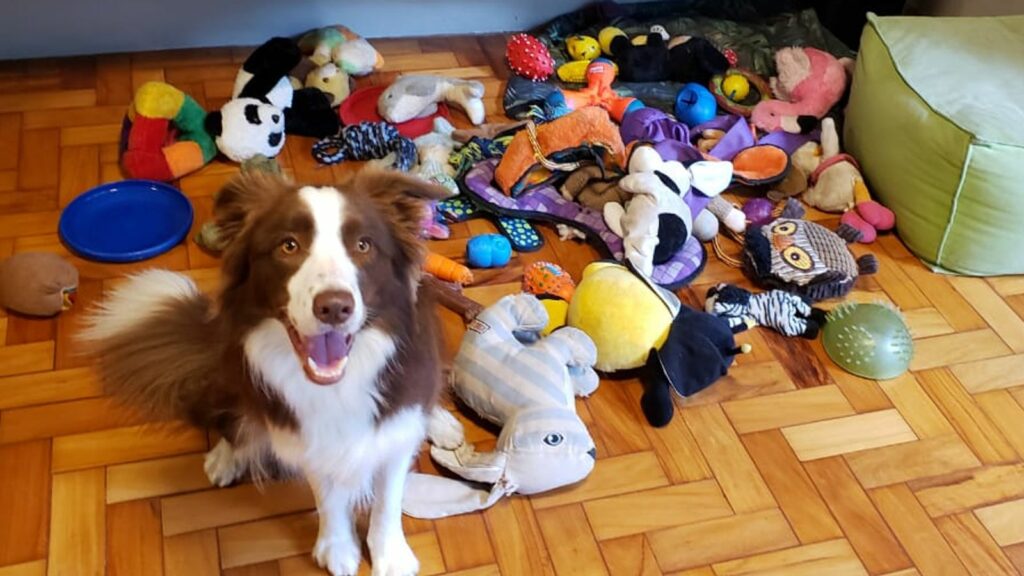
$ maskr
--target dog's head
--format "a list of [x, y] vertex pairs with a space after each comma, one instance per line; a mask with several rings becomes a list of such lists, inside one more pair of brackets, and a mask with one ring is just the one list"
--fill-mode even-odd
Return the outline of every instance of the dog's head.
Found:
[[247, 174], [231, 182], [218, 195], [213, 212], [226, 244], [221, 305], [239, 331], [246, 331], [269, 318], [282, 322], [308, 378], [318, 384], [333, 384], [342, 378], [352, 344], [364, 328], [374, 326], [392, 332], [413, 307], [424, 252], [418, 235], [426, 208], [424, 200], [444, 197], [448, 192], [424, 181], [398, 173], [367, 170], [336, 186], [302, 186], [268, 174]]

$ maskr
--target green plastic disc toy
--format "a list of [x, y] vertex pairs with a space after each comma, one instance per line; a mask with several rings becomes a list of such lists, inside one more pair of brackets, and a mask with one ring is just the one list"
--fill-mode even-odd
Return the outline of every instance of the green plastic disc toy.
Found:
[[838, 306], [829, 313], [823, 331], [823, 345], [828, 355], [838, 366], [855, 375], [871, 379], [884, 380], [895, 378], [908, 370], [913, 354], [913, 341], [902, 314], [891, 305], [878, 303], [845, 303]]

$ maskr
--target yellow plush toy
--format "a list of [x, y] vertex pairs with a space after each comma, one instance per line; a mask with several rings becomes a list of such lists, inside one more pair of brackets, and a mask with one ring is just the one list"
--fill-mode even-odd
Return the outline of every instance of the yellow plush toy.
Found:
[[636, 368], [645, 365], [651, 348], [660, 348], [667, 338], [672, 321], [679, 309], [680, 303], [675, 295], [645, 280], [620, 263], [600, 261], [587, 266], [569, 304], [567, 317], [568, 325], [583, 330], [593, 341], [597, 348], [596, 369], [606, 372]]

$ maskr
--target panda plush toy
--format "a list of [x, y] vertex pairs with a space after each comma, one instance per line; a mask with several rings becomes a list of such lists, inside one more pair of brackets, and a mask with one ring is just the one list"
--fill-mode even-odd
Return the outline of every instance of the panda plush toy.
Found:
[[329, 97], [316, 88], [294, 89], [289, 79], [289, 72], [300, 64], [303, 57], [296, 42], [288, 38], [274, 37], [259, 47], [246, 59], [236, 77], [231, 100], [219, 110], [207, 115], [205, 126], [221, 152], [233, 161], [242, 162], [258, 155], [270, 158], [277, 156], [284, 146], [286, 133], [319, 138], [337, 133], [340, 127], [339, 117], [332, 109]]

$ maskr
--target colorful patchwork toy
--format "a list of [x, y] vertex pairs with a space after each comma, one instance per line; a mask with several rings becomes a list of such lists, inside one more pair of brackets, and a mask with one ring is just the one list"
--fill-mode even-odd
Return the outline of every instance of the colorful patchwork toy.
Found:
[[137, 91], [124, 120], [120, 147], [122, 168], [129, 177], [162, 181], [171, 181], [197, 170], [213, 159], [217, 152], [217, 148], [213, 140], [204, 128], [206, 112], [194, 99], [175, 87], [162, 82], [151, 81], [144, 84]]

